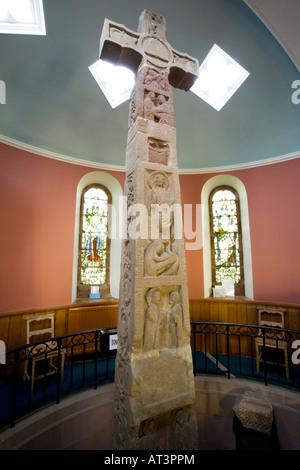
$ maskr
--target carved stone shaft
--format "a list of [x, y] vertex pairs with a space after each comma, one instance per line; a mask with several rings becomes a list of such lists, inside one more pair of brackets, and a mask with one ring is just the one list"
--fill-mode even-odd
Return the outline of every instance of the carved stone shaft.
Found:
[[118, 351], [116, 360], [114, 429], [113, 440], [115, 449], [181, 450], [197, 448], [197, 426], [194, 405], [195, 396], [192, 357], [190, 343], [190, 324], [181, 207], [181, 203], [176, 146], [176, 132], [174, 126], [174, 111], [171, 84], [184, 89], [195, 79], [197, 71], [197, 61], [172, 49], [165, 39], [165, 19], [146, 11], [141, 16], [137, 34], [120, 25], [106, 20], [101, 41], [102, 58], [108, 57], [116, 63], [126, 63], [137, 72], [136, 85], [131, 95], [129, 117], [129, 128], [126, 153], [126, 173], [125, 194], [127, 201], [124, 224], [126, 228], [122, 251], [118, 327]]

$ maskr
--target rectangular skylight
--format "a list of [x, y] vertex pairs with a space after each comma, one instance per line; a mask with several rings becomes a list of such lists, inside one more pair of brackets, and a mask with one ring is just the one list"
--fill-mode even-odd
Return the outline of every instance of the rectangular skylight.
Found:
[[227, 102], [250, 74], [225, 52], [220, 47], [215, 44], [212, 48], [199, 68], [199, 76], [191, 89], [191, 91], [201, 98], [218, 111], [220, 111]]
[[42, 0], [0, 0], [0, 33], [13, 34], [46, 35], [46, 31], [43, 6]]
[[112, 108], [116, 107], [130, 98], [131, 92], [135, 82], [135, 74], [124, 66], [116, 66], [106, 61], [100, 59], [90, 66], [89, 69], [105, 96]]

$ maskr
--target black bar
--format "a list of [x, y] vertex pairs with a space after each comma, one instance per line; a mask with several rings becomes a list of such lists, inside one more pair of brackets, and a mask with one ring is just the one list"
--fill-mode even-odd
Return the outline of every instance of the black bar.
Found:
[[12, 403], [11, 416], [10, 425], [11, 429], [15, 424], [16, 414], [16, 402], [17, 388], [17, 384], [19, 372], [19, 350], [16, 350], [14, 354], [14, 361], [13, 380], [13, 384]]
[[204, 355], [205, 359], [205, 370], [207, 370], [207, 345], [206, 332], [204, 333], [205, 345], [205, 357]]
[[98, 364], [97, 360], [98, 360], [97, 356], [98, 340], [98, 336], [99, 332], [97, 330], [95, 333], [95, 351], [94, 368], [94, 388], [96, 391], [97, 387], [97, 368]]
[[70, 388], [72, 391], [73, 385], [73, 372], [74, 356], [74, 346], [72, 343], [71, 348], [71, 352], [70, 369], [71, 367], [70, 372]]
[[239, 349], [239, 372], [241, 376], [242, 373], [242, 366], [241, 351], [241, 337], [242, 336], [238, 335]]
[[47, 385], [46, 381], [47, 375], [47, 351], [45, 351], [44, 358], [44, 369], [43, 386], [43, 398], [44, 402], [46, 398], [46, 391]]
[[194, 375], [196, 375], [196, 335], [195, 333], [196, 327], [193, 323], [192, 327], [193, 341], [194, 348], [193, 363]]
[[57, 362], [58, 360], [57, 367], [57, 383], [56, 400], [56, 404], [58, 404], [60, 400], [60, 393], [61, 375], [61, 338], [59, 338], [58, 341], [58, 357]]
[[264, 353], [264, 374], [265, 386], [269, 385], [268, 384], [267, 374], [266, 359], [266, 355], [265, 338], [265, 330], [266, 329], [262, 328], [263, 341], [263, 345], [262, 350]]
[[84, 341], [83, 346], [83, 375], [82, 377], [83, 385], [85, 385], [85, 380], [86, 376], [85, 378], [86, 366], [86, 344]]
[[229, 326], [227, 323], [226, 327], [227, 341], [227, 365], [228, 375], [228, 379], [230, 379], [230, 352], [229, 335]]
[[252, 377], [254, 377], [254, 357], [253, 342], [253, 338], [251, 334], [250, 336], [251, 352], [251, 365], [252, 373]]
[[216, 356], [216, 370], [218, 370], [218, 336], [216, 332], [215, 335], [215, 340]]

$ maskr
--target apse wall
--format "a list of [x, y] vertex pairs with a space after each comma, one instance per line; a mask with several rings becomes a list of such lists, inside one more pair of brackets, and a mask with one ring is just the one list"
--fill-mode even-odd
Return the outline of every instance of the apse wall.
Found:
[[[0, 144], [1, 250], [0, 279], [0, 312], [6, 312], [57, 305], [64, 305], [72, 302], [72, 285], [76, 196], [78, 185], [82, 178], [96, 169], [40, 156], [5, 144]], [[252, 262], [254, 299], [290, 303], [300, 303], [299, 276], [298, 278], [300, 222], [298, 214], [300, 158], [280, 163], [227, 173], [239, 178], [246, 188], [248, 201]], [[180, 175], [182, 203], [192, 208], [192, 217], [189, 222], [191, 231], [196, 231], [199, 221], [196, 217], [197, 206], [201, 205], [201, 191], [204, 184], [216, 174], [206, 174]], [[200, 298], [204, 297], [203, 276], [203, 252], [200, 238], [195, 246], [186, 250], [188, 285], [190, 298]], [[123, 171], [108, 171], [123, 187], [125, 176]], [[191, 247], [193, 240], [187, 240]]]

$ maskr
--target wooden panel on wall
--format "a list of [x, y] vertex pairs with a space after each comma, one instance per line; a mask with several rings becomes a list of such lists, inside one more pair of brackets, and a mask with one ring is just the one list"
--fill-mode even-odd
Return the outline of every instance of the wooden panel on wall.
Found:
[[300, 306], [287, 304], [279, 304], [271, 302], [264, 302], [239, 299], [223, 298], [208, 298], [204, 299], [190, 299], [190, 315], [191, 321], [199, 321], [233, 323], [253, 325], [258, 325], [258, 317], [257, 308], [267, 308], [283, 310], [286, 312], [285, 328], [300, 331]]
[[[44, 313], [55, 312], [55, 336], [63, 336], [69, 334], [98, 328], [113, 327], [117, 327], [118, 309], [118, 302], [116, 299], [108, 300], [103, 300], [92, 305], [90, 303], [78, 304], [74, 304], [46, 309], [0, 314], [0, 339], [5, 342], [7, 350], [22, 346], [26, 343], [26, 324], [25, 317], [29, 315], [40, 315]], [[258, 306], [281, 309], [286, 310], [285, 321], [285, 327], [292, 330], [300, 331], [300, 306], [296, 305], [275, 304], [268, 302], [257, 302], [248, 300], [236, 299], [227, 299], [208, 298], [204, 299], [190, 299], [190, 317], [191, 321], [235, 323], [241, 324], [256, 325], [258, 324], [257, 310]]]
[[[12, 312], [5, 314], [0, 314], [0, 340], [4, 341], [6, 345], [6, 350], [9, 350], [26, 345], [26, 317], [31, 316], [39, 316], [51, 312], [55, 313], [55, 336], [62, 336], [79, 331], [89, 330], [98, 328], [113, 327], [117, 326], [118, 302], [116, 299], [103, 299], [98, 303], [93, 305], [84, 303], [78, 304], [74, 307], [75, 304], [64, 306], [54, 307], [47, 309], [28, 310], [20, 312]], [[71, 325], [68, 324], [69, 318], [71, 318]]]
[[[257, 302], [248, 300], [224, 298], [209, 298], [204, 299], [194, 299], [190, 300], [190, 313], [191, 321], [198, 322], [214, 322], [253, 325], [258, 325], [258, 308], [267, 308], [275, 310], [283, 310], [286, 312], [285, 319], [285, 328], [300, 332], [300, 306], [294, 305], [277, 304], [270, 302]], [[230, 336], [230, 355], [236, 355], [251, 356], [251, 345], [250, 338], [246, 336], [239, 337]], [[218, 352], [221, 354], [227, 354], [227, 348], [226, 335], [218, 335], [217, 341], [214, 335], [206, 335], [207, 350], [213, 353], [215, 350], [215, 342], [218, 341]], [[204, 342], [203, 335], [197, 335], [196, 342], [197, 349], [204, 351]], [[193, 337], [192, 339], [192, 347], [193, 345]]]
[[110, 327], [117, 327], [118, 305], [107, 305], [105, 306], [81, 307], [69, 309], [68, 318], [68, 334], [90, 330], [94, 329]]

